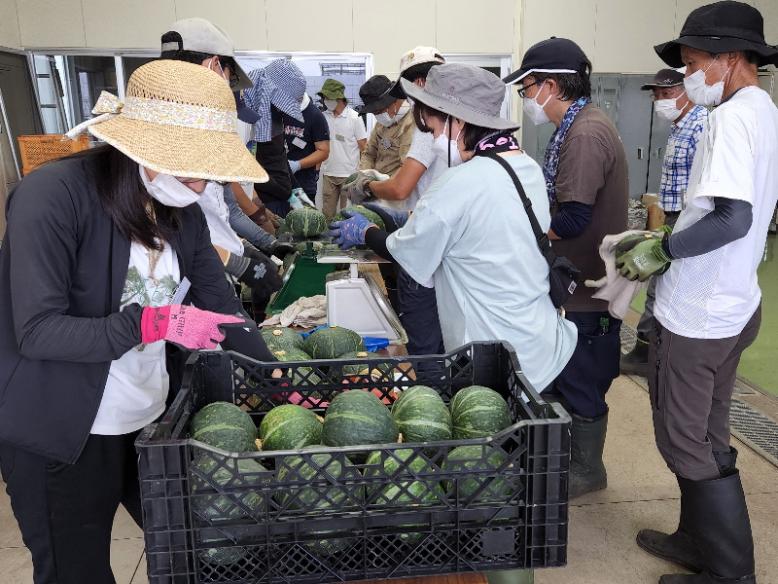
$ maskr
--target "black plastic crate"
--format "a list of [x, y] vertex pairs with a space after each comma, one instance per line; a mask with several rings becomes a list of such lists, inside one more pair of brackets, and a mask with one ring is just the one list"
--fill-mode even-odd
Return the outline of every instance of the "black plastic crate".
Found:
[[[514, 353], [502, 343], [474, 343], [448, 355], [368, 360], [370, 374], [344, 377], [342, 367], [364, 362], [335, 360], [298, 363], [262, 363], [234, 353], [204, 352], [191, 356], [180, 392], [160, 422], [146, 427], [137, 440], [149, 581], [153, 584], [321, 583], [479, 571], [552, 567], [566, 564], [568, 508], [567, 495], [570, 448], [570, 418], [558, 404], [548, 404], [527, 384]], [[189, 419], [198, 409], [216, 400], [231, 401], [249, 411], [256, 423], [273, 407], [301, 399], [323, 415], [320, 403], [347, 389], [369, 389], [387, 401], [393, 401], [396, 390], [419, 384], [435, 387], [447, 403], [460, 388], [475, 384], [491, 387], [506, 397], [515, 423], [491, 438], [424, 444], [400, 444], [332, 449], [324, 447], [282, 452], [228, 453], [188, 438]], [[480, 445], [484, 455], [499, 452], [498, 468], [483, 466], [465, 470], [444, 470], [447, 453], [461, 445]], [[397, 471], [387, 474], [381, 464], [350, 463], [349, 459], [362, 460], [374, 450], [399, 461]], [[282, 365], [282, 378], [271, 376]]]

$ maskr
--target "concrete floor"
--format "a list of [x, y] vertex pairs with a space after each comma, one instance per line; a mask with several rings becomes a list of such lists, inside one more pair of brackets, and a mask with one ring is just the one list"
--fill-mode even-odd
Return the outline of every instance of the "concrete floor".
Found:
[[[610, 424], [605, 456], [609, 472], [609, 489], [581, 498], [571, 505], [569, 564], [566, 568], [535, 571], [535, 584], [620, 584], [655, 583], [661, 574], [672, 572], [673, 567], [642, 552], [633, 542], [637, 531], [645, 526], [670, 531], [676, 526], [678, 510], [678, 490], [674, 479], [664, 465], [654, 445], [648, 396], [637, 380], [622, 376], [615, 383], [609, 396], [611, 409]], [[773, 545], [778, 518], [778, 470], [743, 445], [735, 442], [740, 452], [739, 462], [748, 499], [756, 546], [757, 574], [760, 584], [778, 584], [778, 555]], [[122, 510], [116, 520], [112, 553], [112, 563], [118, 584], [139, 584], [147, 582], [141, 532]], [[32, 573], [29, 553], [23, 545], [4, 491], [0, 496], [0, 584], [21, 584], [30, 582]]]

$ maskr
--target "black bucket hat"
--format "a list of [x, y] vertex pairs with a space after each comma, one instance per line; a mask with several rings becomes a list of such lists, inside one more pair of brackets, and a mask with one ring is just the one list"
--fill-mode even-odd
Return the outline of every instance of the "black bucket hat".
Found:
[[680, 86], [684, 84], [684, 74], [677, 70], [664, 68], [657, 72], [652, 82], [641, 86], [641, 90], [652, 90], [658, 88], [666, 88]]
[[715, 54], [737, 51], [751, 51], [759, 57], [759, 66], [778, 63], [778, 48], [767, 44], [764, 35], [764, 20], [759, 10], [745, 3], [730, 0], [726, 0], [700, 7], [691, 12], [685, 22], [678, 39], [655, 46], [655, 51], [662, 60], [671, 67], [679, 67], [683, 65], [681, 57], [681, 45]]
[[362, 114], [375, 113], [389, 107], [397, 98], [389, 94], [389, 92], [395, 84], [389, 78], [383, 75], [375, 75], [362, 85], [359, 90], [359, 95], [364, 105], [360, 107], [358, 113]]

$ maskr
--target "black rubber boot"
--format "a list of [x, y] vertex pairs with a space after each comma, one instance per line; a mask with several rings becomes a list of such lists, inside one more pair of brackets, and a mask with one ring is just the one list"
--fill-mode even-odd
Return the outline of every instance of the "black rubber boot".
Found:
[[728, 452], [713, 452], [713, 455], [722, 477], [730, 475], [736, 468], [736, 464], [738, 455], [738, 451], [733, 447], [732, 446]]
[[702, 558], [691, 536], [689, 529], [688, 505], [682, 490], [680, 503], [681, 509], [678, 527], [674, 533], [668, 534], [654, 530], [648, 529], [641, 530], [638, 534], [636, 540], [638, 546], [647, 552], [666, 561], [676, 564], [692, 572], [699, 573], [704, 569]]
[[574, 499], [587, 493], [605, 489], [607, 485], [607, 475], [603, 460], [603, 453], [607, 431], [608, 415], [607, 413], [597, 418], [587, 418], [572, 414], [571, 437], [571, 461], [569, 477], [569, 499]]
[[695, 481], [679, 478], [688, 513], [689, 529], [703, 560], [704, 572], [692, 575], [665, 575], [660, 578], [659, 584], [756, 584], [753, 539], [746, 501], [738, 471], [734, 470], [729, 476], [707, 481]]
[[620, 373], [626, 375], [634, 375], [646, 377], [648, 373], [648, 355], [649, 343], [647, 339], [639, 337], [632, 351], [621, 356], [620, 363]]
[[[688, 527], [689, 522], [683, 492], [681, 498], [681, 511], [678, 529], [673, 534], [667, 534], [649, 529], [641, 530], [637, 536], [637, 545], [647, 552], [662, 559], [679, 565], [692, 572], [698, 573], [703, 571], [704, 567], [700, 554], [690, 535]], [[722, 476], [727, 476], [735, 470], [738, 453], [735, 448], [730, 448], [730, 452], [714, 452], [713, 454]]]

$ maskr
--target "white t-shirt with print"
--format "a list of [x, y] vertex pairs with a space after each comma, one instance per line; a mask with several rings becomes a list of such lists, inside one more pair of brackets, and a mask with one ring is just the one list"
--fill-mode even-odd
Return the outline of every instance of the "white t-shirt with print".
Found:
[[[163, 413], [169, 389], [169, 378], [166, 367], [165, 340], [145, 345], [138, 345], [111, 363], [108, 378], [97, 414], [90, 433], [101, 435], [119, 435], [131, 433], [151, 423]], [[161, 306], [170, 304], [180, 279], [180, 274], [177, 256], [168, 244], [161, 253], [150, 249], [134, 241], [131, 245], [128, 272], [121, 300], [121, 308], [135, 302], [143, 306]]]
[[220, 247], [237, 256], [242, 256], [244, 252], [242, 242], [231, 226], [229, 220], [230, 212], [224, 198], [224, 188], [230, 188], [229, 184], [224, 186], [214, 182], [208, 182], [205, 189], [199, 197], [197, 201], [205, 216], [210, 233], [212, 244]]
[[322, 163], [321, 174], [334, 177], [345, 178], [357, 171], [361, 154], [357, 141], [366, 140], [368, 136], [365, 126], [358, 114], [351, 107], [346, 107], [340, 115], [336, 116], [330, 111], [325, 111], [324, 115], [329, 127], [330, 135], [330, 148], [329, 157]]
[[684, 209], [675, 227], [676, 232], [686, 229], [713, 210], [715, 197], [746, 201], [752, 205], [753, 223], [746, 236], [718, 249], [699, 256], [675, 260], [658, 282], [655, 315], [663, 326], [675, 334], [691, 338], [714, 339], [733, 337], [741, 333], [761, 301], [761, 291], [758, 284], [757, 269], [762, 258], [769, 225], [775, 211], [778, 194], [778, 110], [767, 93], [758, 87], [746, 87], [710, 113], [708, 130], [701, 138], [692, 168]]

